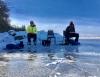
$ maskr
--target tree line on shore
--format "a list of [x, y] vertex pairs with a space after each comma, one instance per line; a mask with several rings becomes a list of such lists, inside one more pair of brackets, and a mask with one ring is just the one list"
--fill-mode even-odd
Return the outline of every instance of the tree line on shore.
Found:
[[10, 30], [21, 31], [25, 30], [25, 26], [24, 25], [21, 27], [16, 27], [18, 26], [14, 27], [16, 26], [11, 26], [9, 16], [9, 12], [10, 10], [7, 6], [6, 2], [4, 0], [0, 0], [0, 32], [6, 32]]

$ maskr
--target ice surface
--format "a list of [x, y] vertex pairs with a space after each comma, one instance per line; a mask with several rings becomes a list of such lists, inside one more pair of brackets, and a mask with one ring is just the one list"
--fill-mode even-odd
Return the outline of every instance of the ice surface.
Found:
[[[59, 45], [52, 45], [49, 47], [44, 47], [39, 43], [38, 42], [37, 46], [32, 45], [29, 49], [26, 43], [26, 37], [24, 40], [25, 48], [21, 50], [9, 50], [11, 51], [3, 50], [4, 46], [10, 42], [11, 43], [16, 43], [16, 41], [14, 41], [12, 36], [10, 36], [6, 33], [3, 33], [7, 36], [3, 36], [4, 37], [0, 38], [0, 73], [0, 77], [100, 77], [100, 59], [99, 61], [100, 55], [100, 47], [99, 49], [100, 44], [100, 40], [95, 39], [89, 40], [80, 40], [81, 45], [75, 46], [69, 45], [65, 46]], [[0, 34], [1, 37], [3, 34]], [[24, 34], [26, 33], [21, 33]]]

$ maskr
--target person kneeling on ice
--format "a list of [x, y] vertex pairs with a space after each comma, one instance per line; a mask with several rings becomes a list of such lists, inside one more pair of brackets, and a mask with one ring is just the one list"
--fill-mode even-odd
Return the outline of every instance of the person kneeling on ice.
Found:
[[[66, 44], [70, 44], [68, 43], [74, 44], [78, 43], [79, 35], [79, 34], [75, 32], [75, 27], [73, 21], [71, 21], [69, 25], [66, 29], [65, 34], [65, 39], [66, 37], [65, 42]], [[69, 39], [72, 37], [75, 37], [75, 41]]]
[[28, 44], [31, 45], [31, 39], [33, 39], [34, 45], [36, 45], [37, 35], [37, 30], [36, 26], [33, 21], [30, 21], [30, 25], [28, 26], [26, 30], [27, 32], [27, 34]]
[[11, 49], [9, 50], [14, 49], [20, 49], [24, 48], [24, 46], [23, 41], [19, 41], [21, 42], [17, 44], [8, 44], [6, 45], [6, 49]]

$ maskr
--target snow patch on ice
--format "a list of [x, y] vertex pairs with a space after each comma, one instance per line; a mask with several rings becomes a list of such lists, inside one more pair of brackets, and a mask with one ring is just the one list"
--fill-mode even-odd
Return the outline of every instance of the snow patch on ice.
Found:
[[75, 53], [79, 55], [90, 56], [100, 56], [100, 53], [92, 52], [82, 52], [78, 53]]

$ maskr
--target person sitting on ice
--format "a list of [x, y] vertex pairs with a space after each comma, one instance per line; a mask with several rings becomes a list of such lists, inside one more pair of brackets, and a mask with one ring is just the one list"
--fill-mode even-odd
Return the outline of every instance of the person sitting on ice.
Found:
[[66, 40], [65, 38], [65, 43], [69, 44], [70, 43], [70, 39], [71, 37], [75, 37], [75, 43], [78, 43], [79, 35], [79, 34], [75, 32], [75, 26], [72, 20], [69, 25], [69, 27], [68, 25], [65, 32], [65, 36]]
[[27, 36], [28, 44], [31, 45], [31, 39], [33, 39], [34, 45], [36, 45], [37, 35], [37, 30], [36, 26], [33, 21], [30, 21], [30, 25], [28, 26], [26, 30], [27, 34]]

